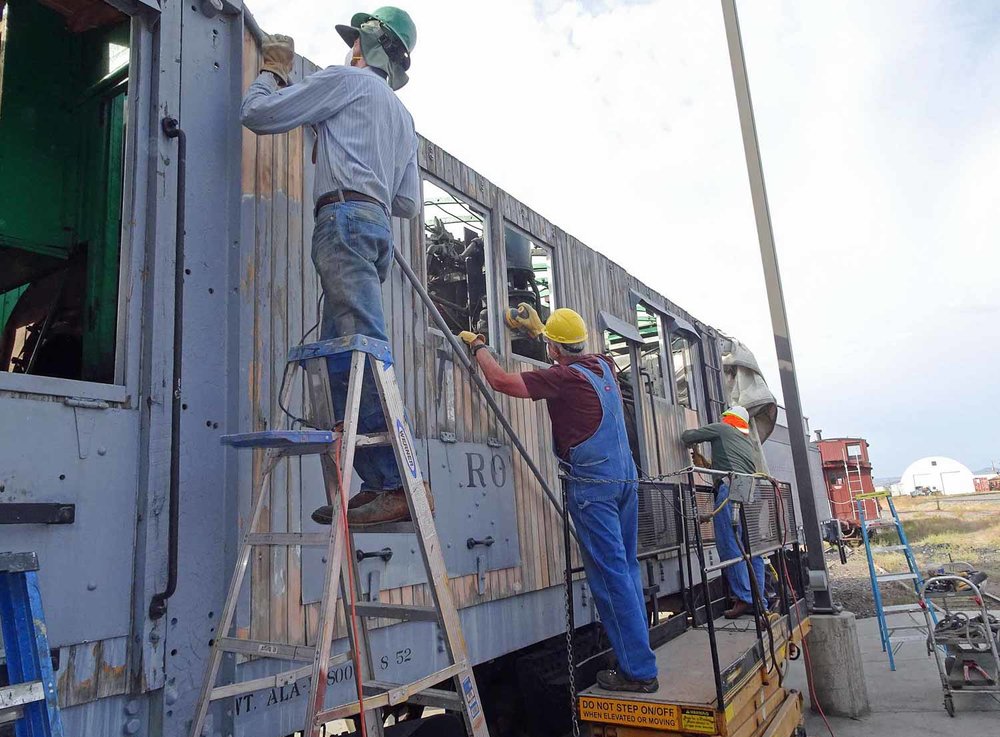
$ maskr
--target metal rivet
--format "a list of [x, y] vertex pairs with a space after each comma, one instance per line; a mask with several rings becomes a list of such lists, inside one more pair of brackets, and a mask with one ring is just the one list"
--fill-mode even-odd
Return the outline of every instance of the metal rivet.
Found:
[[133, 735], [138, 733], [141, 725], [139, 719], [131, 719], [125, 724], [124, 729], [125, 734]]
[[98, 455], [103, 456], [107, 454], [107, 448], [103, 447], [99, 447], [97, 451]]
[[140, 706], [139, 701], [134, 699], [127, 701], [125, 706], [125, 710], [126, 714], [133, 716], [139, 713]]
[[88, 591], [93, 591], [97, 589], [97, 584], [93, 582], [89, 582], [86, 587]]

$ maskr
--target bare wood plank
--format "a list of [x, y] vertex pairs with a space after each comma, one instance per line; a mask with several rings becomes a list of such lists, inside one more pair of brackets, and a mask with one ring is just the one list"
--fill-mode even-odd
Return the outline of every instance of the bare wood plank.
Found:
[[[257, 211], [256, 234], [256, 304], [253, 333], [256, 345], [254, 363], [257, 393], [254, 399], [254, 431], [269, 429], [271, 356], [270, 351], [271, 336], [270, 325], [271, 293], [271, 232], [273, 137], [260, 135], [257, 140]], [[251, 568], [251, 634], [258, 639], [268, 639], [270, 634], [270, 554], [266, 549], [256, 549], [253, 554]], [[262, 510], [256, 532], [270, 531], [270, 511], [269, 490], [265, 489], [260, 493], [269, 494]]]
[[[270, 414], [271, 427], [285, 427], [285, 419], [278, 403], [288, 350], [287, 311], [288, 271], [288, 134], [273, 136], [271, 245], [272, 259], [271, 283]], [[287, 547], [273, 546], [270, 551], [270, 634], [272, 641], [285, 642], [288, 634], [287, 617]], [[288, 463], [278, 463], [273, 473], [270, 486], [271, 500], [271, 531], [287, 532], [288, 497], [289, 492]]]
[[[288, 280], [287, 302], [288, 320], [287, 324], [289, 345], [300, 340], [304, 334], [305, 307], [303, 300], [305, 289], [303, 227], [303, 172], [304, 158], [302, 128], [297, 128], [289, 133], [288, 148]], [[286, 614], [288, 625], [288, 641], [293, 644], [305, 644], [305, 615], [302, 604], [301, 548], [289, 547], [287, 556], [287, 579]], [[289, 491], [286, 527], [291, 532], [301, 532], [302, 474], [302, 457], [294, 457], [287, 460], [289, 471]], [[292, 414], [303, 416], [302, 392], [293, 391], [291, 405]], [[302, 60], [297, 57], [295, 73], [301, 78]]]

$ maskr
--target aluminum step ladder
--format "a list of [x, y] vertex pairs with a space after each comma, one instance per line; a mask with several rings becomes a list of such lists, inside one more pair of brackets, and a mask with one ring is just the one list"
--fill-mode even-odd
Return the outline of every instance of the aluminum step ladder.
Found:
[[[923, 579], [914, 558], [903, 527], [889, 492], [883, 491], [855, 495], [863, 542], [865, 547], [882, 648], [887, 653], [891, 671], [895, 671], [895, 655], [905, 642], [928, 642], [927, 620], [901, 625], [889, 625], [886, 614], [910, 613], [923, 615], [923, 604], [920, 592], [923, 585]], [[884, 583], [909, 581], [912, 585], [915, 600], [911, 603], [884, 606], [880, 586]], [[879, 574], [876, 569], [873, 553], [902, 552], [907, 563], [907, 572]], [[891, 516], [867, 519], [864, 510], [865, 499], [886, 499]], [[894, 530], [900, 542], [882, 546], [872, 545], [872, 534], [873, 530]], [[936, 615], [932, 609], [929, 613], [932, 621], [936, 624]]]
[[0, 626], [6, 663], [8, 685], [0, 687], [0, 727], [14, 723], [16, 737], [63, 737], [63, 728], [57, 704], [57, 694], [37, 574], [39, 567], [35, 552], [17, 553], [0, 553]]
[[[473, 671], [449, 586], [446, 568], [392, 364], [391, 348], [384, 342], [358, 335], [338, 339], [296, 346], [290, 352], [285, 379], [304, 369], [310, 408], [307, 424], [322, 429], [265, 431], [223, 436], [222, 442], [233, 447], [263, 449], [265, 455], [247, 530], [243, 540], [191, 729], [191, 737], [200, 737], [212, 701], [288, 684], [311, 676], [303, 730], [308, 737], [319, 737], [323, 723], [363, 714], [368, 736], [383, 736], [382, 708], [411, 700], [461, 713], [471, 737], [489, 737]], [[412, 521], [360, 528], [357, 532], [416, 533], [434, 606], [415, 606], [353, 601], [353, 595], [361, 591], [355, 556], [347, 552], [353, 532], [345, 521], [356, 447], [389, 445], [394, 449]], [[244, 639], [229, 635], [253, 548], [278, 545], [326, 547], [324, 589], [319, 612], [316, 645], [310, 646]], [[329, 533], [279, 533], [257, 532], [270, 473], [281, 459], [311, 454], [320, 456], [327, 498], [334, 511]], [[451, 664], [412, 683], [398, 684], [376, 680], [367, 619], [437, 621]], [[217, 687], [215, 683], [225, 653], [308, 663], [276, 674]], [[366, 364], [370, 367], [383, 406], [388, 432], [365, 435], [356, 432]], [[362, 692], [353, 701], [331, 707], [325, 705], [329, 668], [350, 661], [362, 680]], [[335, 421], [329, 375], [330, 371], [349, 372], [345, 417], [341, 430]], [[349, 645], [348, 652], [331, 656], [338, 593], [343, 597]], [[288, 408], [294, 381], [285, 380], [280, 406]], [[434, 687], [448, 680], [454, 684], [454, 691]]]

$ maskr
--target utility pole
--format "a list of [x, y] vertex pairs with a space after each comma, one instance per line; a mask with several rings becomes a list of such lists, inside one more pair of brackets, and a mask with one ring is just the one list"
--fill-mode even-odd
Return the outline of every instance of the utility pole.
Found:
[[814, 594], [813, 611], [819, 613], [833, 613], [833, 607], [808, 459], [808, 449], [789, 333], [788, 325], [759, 148], [735, 0], [721, 0], [754, 210], [783, 396], [787, 419], [797, 488], [799, 495], [806, 541], [810, 588]]

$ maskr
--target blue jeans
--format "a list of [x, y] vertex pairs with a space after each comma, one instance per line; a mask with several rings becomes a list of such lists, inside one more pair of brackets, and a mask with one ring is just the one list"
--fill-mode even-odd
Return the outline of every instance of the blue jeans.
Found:
[[[723, 561], [742, 557], [742, 553], [738, 544], [736, 535], [740, 533], [740, 527], [733, 525], [732, 507], [726, 505], [713, 519], [716, 548]], [[732, 595], [739, 600], [752, 605], [753, 601], [748, 568], [743, 562], [724, 569], [724, 574]], [[751, 560], [762, 605], [766, 608], [766, 599], [764, 595], [764, 562], [762, 557], [756, 555]], [[715, 508], [728, 498], [729, 489], [727, 484], [721, 483], [715, 493]]]
[[569, 510], [577, 531], [586, 575], [603, 624], [624, 675], [636, 680], [648, 680], [657, 676], [656, 658], [650, 648], [646, 609], [637, 557], [638, 496], [636, 483], [612, 484], [591, 484], [571, 482], [568, 487]]
[[[387, 341], [381, 285], [388, 276], [393, 256], [392, 232], [389, 217], [381, 207], [372, 203], [351, 201], [326, 205], [318, 213], [312, 240], [312, 260], [320, 278], [324, 299], [320, 339], [325, 340], [356, 334]], [[354, 466], [362, 482], [362, 489], [376, 491], [399, 489], [402, 484], [392, 447], [356, 448]], [[367, 362], [359, 410], [358, 433], [385, 432], [386, 424], [371, 369]], [[330, 363], [330, 377], [334, 414], [339, 421], [344, 419], [349, 373], [335, 369]]]

